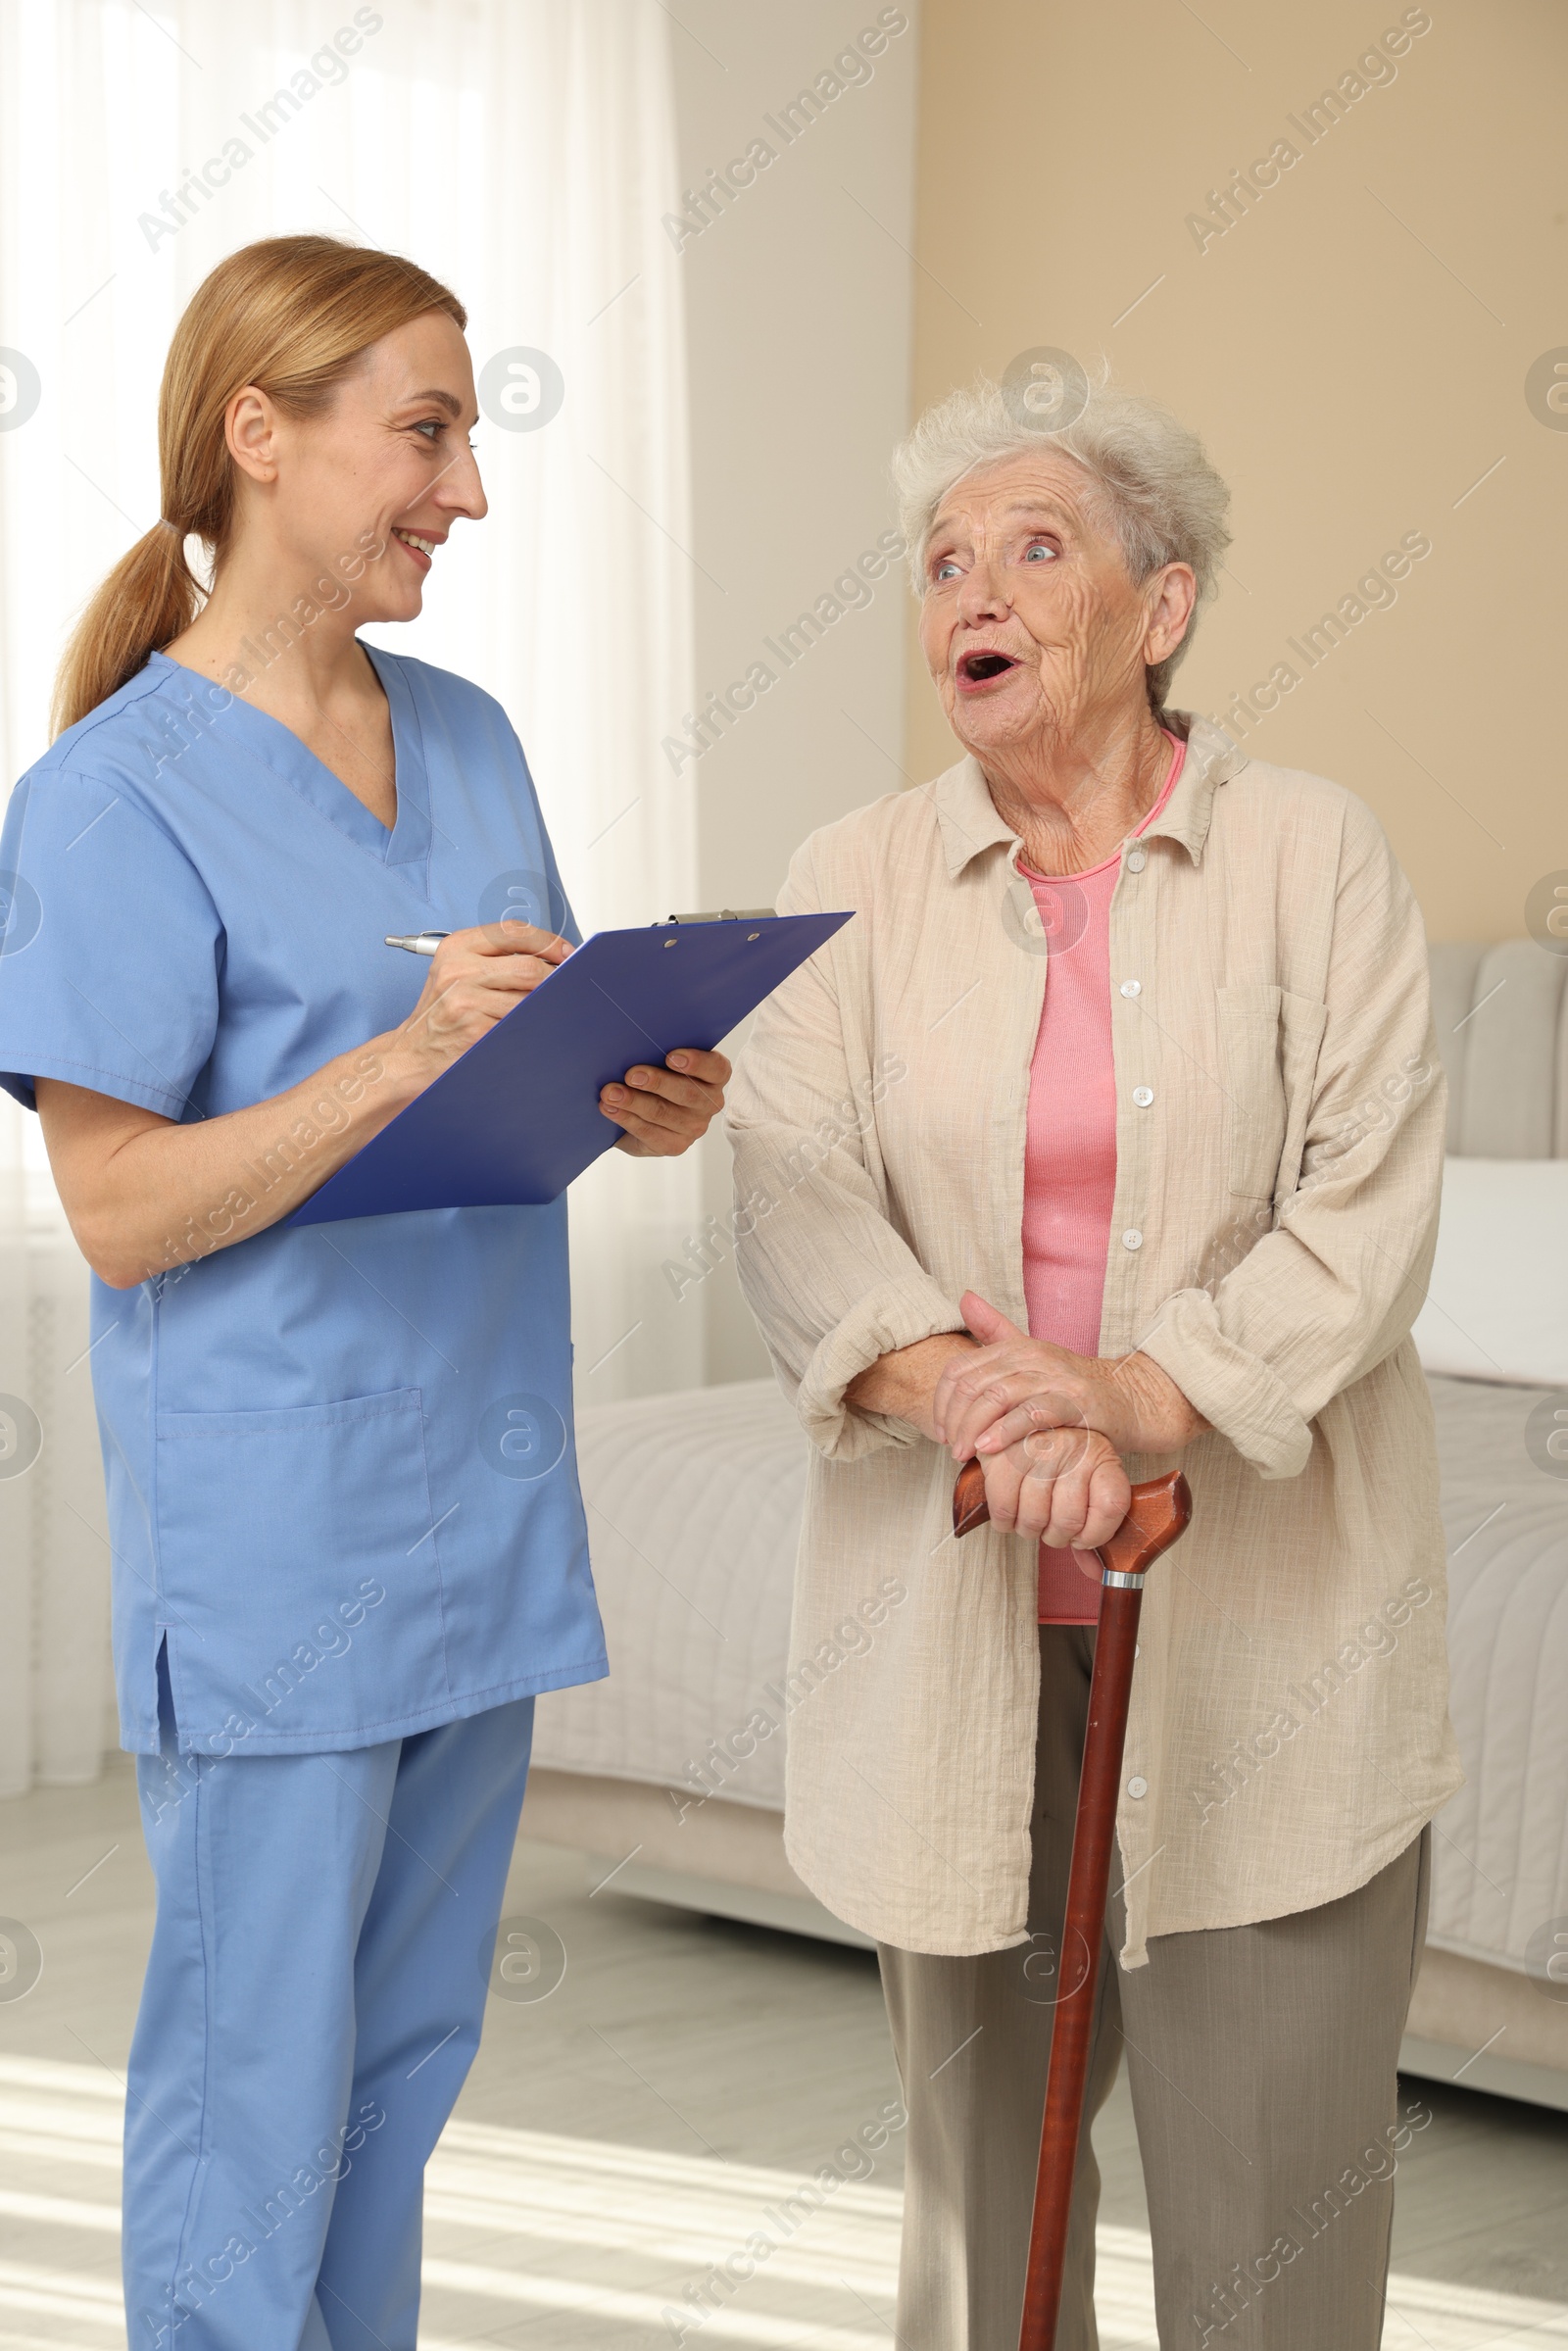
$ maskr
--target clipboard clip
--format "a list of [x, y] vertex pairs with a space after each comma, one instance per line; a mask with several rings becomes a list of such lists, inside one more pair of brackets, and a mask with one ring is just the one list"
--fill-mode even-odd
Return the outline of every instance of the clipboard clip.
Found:
[[671, 915], [650, 926], [661, 928], [676, 925], [735, 920], [776, 919], [775, 908], [771, 907], [744, 909], [725, 908], [714, 911], [702, 911]]

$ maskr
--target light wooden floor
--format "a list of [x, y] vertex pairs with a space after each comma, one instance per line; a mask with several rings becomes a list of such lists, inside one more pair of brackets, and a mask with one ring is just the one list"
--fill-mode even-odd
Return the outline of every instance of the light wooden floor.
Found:
[[[675, 2339], [662, 2313], [897, 2093], [873, 1962], [864, 1954], [652, 1907], [606, 1889], [592, 1896], [576, 1857], [525, 1844], [514, 1861], [508, 1913], [544, 1919], [566, 1946], [565, 1978], [546, 2000], [492, 2000], [484, 2047], [429, 2175], [423, 2345], [430, 2351], [482, 2343], [537, 2351], [627, 2351]], [[43, 1975], [24, 1999], [0, 2001], [0, 2351], [105, 2351], [124, 2340], [117, 2278], [120, 2088], [151, 1917], [129, 1771], [122, 1761], [93, 1788], [45, 1790], [0, 1807], [0, 1916], [24, 1922], [43, 1947]], [[1387, 2351], [1481, 2351], [1481, 2346], [1568, 2344], [1568, 2117], [1420, 2083], [1435, 2120], [1413, 2142], [1399, 2175]], [[894, 2137], [869, 2179], [845, 2183], [699, 2331], [704, 2351], [890, 2351], [903, 2147]], [[1105, 2179], [1099, 2301], [1105, 2351], [1153, 2351], [1146, 2216], [1130, 2109], [1119, 2091], [1096, 2132]]]

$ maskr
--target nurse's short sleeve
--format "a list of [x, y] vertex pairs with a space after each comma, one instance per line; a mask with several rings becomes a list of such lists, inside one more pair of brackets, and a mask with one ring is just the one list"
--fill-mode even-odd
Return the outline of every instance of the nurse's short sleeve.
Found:
[[211, 1053], [218, 1021], [221, 928], [211, 897], [188, 857], [155, 819], [115, 784], [45, 763], [24, 776], [11, 798], [0, 842], [0, 1084], [26, 1107], [33, 1107], [36, 1077], [59, 1079], [179, 1119], [189, 1114], [191, 1091]]

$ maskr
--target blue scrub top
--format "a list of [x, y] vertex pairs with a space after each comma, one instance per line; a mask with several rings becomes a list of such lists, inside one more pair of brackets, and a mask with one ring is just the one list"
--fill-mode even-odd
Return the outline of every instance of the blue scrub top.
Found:
[[[182, 1750], [217, 1754], [316, 1752], [375, 1743], [607, 1672], [573, 1453], [565, 1201], [543, 1206], [427, 1211], [260, 1233], [125, 1292], [93, 1280], [92, 1369], [108, 1479], [117, 1676], [124, 1746], [157, 1751], [157, 1651], [165, 1641]], [[0, 843], [0, 1080], [27, 1107], [36, 1076], [56, 1077], [189, 1124], [271, 1098], [409, 1014], [429, 965], [384, 946], [385, 935], [463, 928], [513, 911], [576, 938], [521, 747], [497, 702], [458, 676], [367, 646], [391, 706], [398, 809], [392, 833], [282, 724], [162, 655], [56, 743], [16, 788]], [[276, 1140], [307, 1154], [317, 1128], [307, 1119]], [[237, 1203], [191, 1200], [220, 1231]], [[265, 1200], [265, 1159], [249, 1188]]]

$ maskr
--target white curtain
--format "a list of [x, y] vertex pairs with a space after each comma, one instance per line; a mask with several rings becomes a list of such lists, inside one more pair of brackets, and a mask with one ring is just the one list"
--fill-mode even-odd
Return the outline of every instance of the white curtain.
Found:
[[[492, 511], [445, 549], [413, 629], [373, 631], [378, 640], [462, 672], [495, 692], [512, 715], [530, 757], [568, 890], [584, 929], [644, 922], [690, 904], [696, 871], [692, 790], [669, 776], [661, 739], [692, 703], [683, 322], [677, 258], [660, 224], [679, 205], [666, 15], [656, 0], [28, 0], [0, 6], [0, 740], [7, 787], [46, 746], [49, 684], [71, 614], [123, 548], [158, 516], [157, 388], [168, 340], [183, 305], [212, 264], [257, 236], [315, 229], [407, 252], [453, 286], [468, 308], [475, 367], [521, 386], [521, 415], [535, 379], [506, 354], [544, 353], [560, 371], [560, 411], [538, 428], [509, 423], [520, 394], [492, 391], [475, 439]], [[701, 1382], [701, 1319], [662, 1313], [662, 1265], [700, 1220], [696, 1162], [637, 1163], [613, 1152], [573, 1189], [573, 1272], [579, 1391], [587, 1401]], [[62, 1242], [32, 1120], [0, 1108], [0, 1392], [17, 1395], [37, 1378], [16, 1331], [22, 1300], [60, 1283]], [[52, 1523], [27, 1588], [36, 1596], [67, 1577], [66, 1553]], [[7, 1525], [0, 1516], [0, 1582], [21, 1589]], [[83, 1675], [79, 1711], [96, 1722], [102, 1696], [96, 1676]], [[46, 1666], [58, 1634], [33, 1632], [31, 1652]], [[31, 1751], [49, 1769], [35, 1691]]]
[[59, 1784], [95, 1778], [104, 1747], [114, 1739], [108, 1647], [109, 1547], [90, 1379], [87, 1292], [84, 1267], [63, 1223], [47, 1177], [24, 1166], [14, 1149], [0, 1167], [0, 1798], [22, 1792], [35, 1778]]

